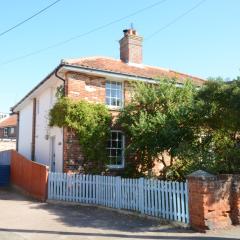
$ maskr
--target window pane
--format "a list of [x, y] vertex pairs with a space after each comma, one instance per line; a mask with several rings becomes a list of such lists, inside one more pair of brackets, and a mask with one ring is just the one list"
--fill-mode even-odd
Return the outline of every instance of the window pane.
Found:
[[117, 157], [116, 162], [117, 165], [122, 165], [122, 157]]
[[122, 87], [121, 83], [117, 83], [116, 88], [116, 89], [121, 90], [121, 85]]
[[111, 90], [111, 97], [116, 98], [117, 96], [117, 90]]
[[117, 151], [117, 156], [120, 157], [122, 156], [122, 151], [123, 150], [119, 149]]
[[117, 150], [115, 149], [111, 149], [111, 156], [113, 157], [117, 156]]
[[112, 106], [116, 106], [116, 99], [115, 98], [111, 98], [111, 104]]
[[122, 137], [122, 132], [118, 132], [118, 137], [121, 141]]
[[118, 146], [117, 142], [118, 143], [119, 142], [115, 141], [112, 141], [112, 148], [117, 148]]
[[111, 85], [109, 81], [108, 80], [106, 83], [106, 90], [108, 88], [109, 90]]
[[111, 90], [110, 89], [106, 89], [106, 97], [111, 97]]
[[112, 137], [111, 135], [112, 139], [113, 140], [117, 140], [118, 138], [117, 139], [118, 133], [116, 132], [112, 132]]
[[122, 92], [120, 91], [116, 91], [116, 97], [120, 99], [122, 98]]
[[116, 147], [121, 148], [122, 148], [122, 141], [120, 139], [118, 142], [118, 146]]
[[109, 84], [111, 84], [111, 88], [114, 89], [116, 88], [116, 82], [113, 81]]
[[110, 105], [111, 101], [110, 98], [106, 98], [106, 104], [109, 105]]
[[116, 105], [119, 106], [121, 106], [121, 100], [117, 99], [116, 101]]

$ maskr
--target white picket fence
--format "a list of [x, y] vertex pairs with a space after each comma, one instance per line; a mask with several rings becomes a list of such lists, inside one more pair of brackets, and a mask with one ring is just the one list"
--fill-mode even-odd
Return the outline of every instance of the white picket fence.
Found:
[[140, 178], [138, 179], [127, 179], [119, 177], [92, 175], [83, 175], [60, 173], [56, 173], [50, 172], [48, 180], [48, 199], [52, 200], [56, 200], [85, 203], [90, 204], [101, 205], [113, 208], [124, 209], [135, 211], [148, 215], [182, 222], [189, 223], [188, 203], [187, 186], [186, 182], [161, 181], [157, 180]]

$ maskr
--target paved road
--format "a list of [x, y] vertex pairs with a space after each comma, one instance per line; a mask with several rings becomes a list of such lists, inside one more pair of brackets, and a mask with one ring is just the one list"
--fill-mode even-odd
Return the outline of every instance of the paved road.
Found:
[[162, 224], [158, 221], [122, 214], [115, 211], [107, 210], [95, 207], [78, 206], [68, 205], [59, 205], [48, 203], [40, 203], [35, 201], [31, 201], [27, 198], [13, 192], [0, 189], [0, 240], [26, 240], [30, 239], [39, 240], [48, 240], [55, 239], [66, 240], [85, 239], [98, 240], [132, 239], [137, 240], [148, 239], [152, 240], [157, 239], [163, 240], [188, 239], [210, 239], [214, 240], [229, 239], [240, 239], [240, 228], [232, 228], [231, 231], [223, 231], [216, 233], [201, 234], [192, 232], [192, 231]]
[[0, 151], [3, 151], [12, 149], [16, 149], [16, 141], [1, 141], [0, 139]]

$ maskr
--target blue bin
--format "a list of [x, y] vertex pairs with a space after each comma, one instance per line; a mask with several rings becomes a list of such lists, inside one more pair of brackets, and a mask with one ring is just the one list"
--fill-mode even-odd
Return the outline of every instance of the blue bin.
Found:
[[0, 186], [5, 186], [9, 185], [10, 181], [10, 166], [8, 165], [0, 165]]

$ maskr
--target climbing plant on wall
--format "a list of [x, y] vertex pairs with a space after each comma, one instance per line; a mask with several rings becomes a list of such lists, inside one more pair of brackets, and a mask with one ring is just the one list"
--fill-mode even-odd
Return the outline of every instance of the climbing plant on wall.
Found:
[[74, 101], [66, 97], [60, 97], [56, 103], [50, 111], [49, 116], [50, 117], [49, 122], [49, 126], [65, 127], [74, 130], [78, 137], [81, 148], [84, 158], [82, 165], [83, 171], [86, 173], [100, 173], [106, 170], [107, 157], [106, 150], [106, 144], [109, 137], [110, 132], [111, 120], [111, 115], [109, 111], [105, 105], [96, 103], [91, 103], [84, 100]]

